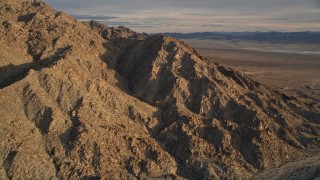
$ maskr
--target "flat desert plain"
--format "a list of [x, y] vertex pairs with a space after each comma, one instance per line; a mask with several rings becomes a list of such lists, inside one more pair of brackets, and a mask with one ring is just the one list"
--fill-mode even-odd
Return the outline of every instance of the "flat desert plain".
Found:
[[263, 43], [251, 41], [235, 40], [210, 40], [184, 39], [184, 41], [197, 50], [201, 55], [214, 62], [231, 67], [245, 74], [251, 78], [268, 86], [274, 89], [283, 91], [289, 95], [297, 94], [303, 100], [313, 106], [320, 108], [320, 44], [287, 44]]

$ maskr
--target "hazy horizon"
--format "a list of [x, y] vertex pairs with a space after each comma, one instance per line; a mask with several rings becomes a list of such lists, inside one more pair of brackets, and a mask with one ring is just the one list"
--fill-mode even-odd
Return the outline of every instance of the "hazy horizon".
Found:
[[80, 20], [95, 19], [100, 21], [110, 26], [117, 26], [122, 25], [139, 32], [155, 33], [170, 32], [180, 32], [184, 33], [193, 32], [233, 32], [256, 31], [282, 31], [286, 32], [301, 31], [320, 31], [320, 0], [308, 0], [304, 1], [296, 0], [271, 0], [267, 1], [257, 0], [221, 0], [217, 1], [205, 0], [194, 1], [188, 0], [179, 0], [173, 1], [165, 0], [161, 1], [147, 0], [124, 0], [120, 1], [106, 0], [94, 0], [90, 1], [80, 0], [76, 2], [72, 1], [54, 0], [44, 0], [54, 8], [68, 13], [76, 17]]

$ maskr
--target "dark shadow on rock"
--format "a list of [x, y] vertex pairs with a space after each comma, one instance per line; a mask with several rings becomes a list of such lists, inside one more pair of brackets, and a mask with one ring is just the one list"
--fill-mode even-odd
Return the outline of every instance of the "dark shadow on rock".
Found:
[[30, 14], [26, 14], [18, 17], [18, 21], [20, 22], [24, 22], [27, 23], [33, 19], [35, 17], [36, 13], [28, 13]]
[[16, 65], [10, 64], [6, 66], [2, 67], [0, 67], [0, 89], [2, 89], [24, 78], [28, 73], [31, 68], [33, 68], [34, 64], [34, 63], [30, 62], [32, 63], [27, 63], [19, 65]]
[[45, 134], [47, 133], [50, 125], [52, 121], [52, 112], [53, 114], [52, 108], [50, 108], [46, 107], [43, 114], [43, 119], [41, 123], [40, 125], [39, 123], [39, 127], [42, 133]]
[[79, 98], [74, 106], [74, 107], [69, 113], [69, 117], [70, 117], [72, 122], [72, 126], [66, 131], [59, 136], [59, 139], [65, 150], [65, 154], [68, 155], [73, 146], [72, 142], [74, 142], [77, 137], [81, 132], [86, 131], [85, 127], [83, 126], [79, 120], [78, 113], [78, 111], [82, 104], [83, 98]]
[[67, 54], [72, 48], [72, 46], [70, 45], [65, 47], [59, 48], [57, 48], [55, 52], [48, 58], [46, 58], [42, 60], [39, 62], [39, 66], [36, 67], [38, 68], [34, 70], [40, 70], [44, 68], [50, 67], [55, 64], [58, 60], [65, 58]]
[[227, 77], [232, 79], [233, 80], [239, 85], [244, 88], [250, 88], [248, 89], [253, 90], [254, 86], [258, 86], [258, 83], [253, 83], [255, 84], [250, 83], [247, 79], [242, 76], [235, 71], [227, 68], [223, 66], [218, 66], [217, 68], [221, 73], [222, 74]]
[[5, 161], [3, 162], [3, 166], [6, 172], [8, 178], [10, 179], [12, 178], [10, 174], [10, 169], [14, 159], [17, 153], [17, 151], [10, 151], [10, 152], [7, 157]]
[[58, 48], [52, 56], [43, 60], [35, 62], [31, 62], [18, 65], [16, 65], [10, 64], [6, 66], [0, 67], [0, 89], [2, 89], [12, 84], [21, 80], [26, 77], [31, 69], [38, 71], [43, 69], [44, 68], [50, 67], [56, 63], [59, 60], [65, 57], [67, 53], [72, 47], [73, 46], [67, 46], [62, 48]]
[[98, 180], [102, 179], [98, 176], [86, 176], [80, 179], [81, 180]]

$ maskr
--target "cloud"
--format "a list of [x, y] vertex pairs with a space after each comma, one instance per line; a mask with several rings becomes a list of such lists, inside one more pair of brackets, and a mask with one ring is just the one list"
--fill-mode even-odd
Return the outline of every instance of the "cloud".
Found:
[[105, 16], [101, 15], [72, 15], [73, 17], [79, 20], [98, 20], [103, 21], [107, 20], [120, 18], [118, 17]]
[[320, 18], [320, 0], [259, 0], [173, 0], [120, 0], [89, 0], [66, 1], [64, 0], [44, 0], [56, 8], [74, 14], [87, 14], [76, 18], [81, 19], [96, 19], [112, 25], [120, 24], [135, 28], [139, 31], [145, 31], [149, 32], [156, 31], [186, 31], [190, 32], [195, 31], [224, 31], [236, 30], [240, 31], [255, 30], [282, 30], [286, 31], [303, 30], [316, 30], [320, 31], [319, 24]]
[[319, 9], [320, 7], [320, 0], [314, 0], [314, 1], [316, 5], [316, 7], [317, 5]]
[[204, 24], [200, 26], [207, 27], [212, 27], [225, 26], [224, 24]]

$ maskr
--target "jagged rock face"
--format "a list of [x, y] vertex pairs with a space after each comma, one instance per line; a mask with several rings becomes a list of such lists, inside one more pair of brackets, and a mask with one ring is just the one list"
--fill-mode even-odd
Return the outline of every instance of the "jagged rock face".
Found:
[[[192, 178], [218, 176], [222, 175], [228, 177], [241, 174], [247, 176], [246, 171], [252, 172], [280, 165], [287, 161], [293, 160], [303, 156], [302, 148], [317, 148], [319, 144], [318, 133], [319, 113], [310, 110], [296, 99], [268, 89], [262, 85], [247, 78], [240, 73], [218, 65], [209, 63], [183, 42], [167, 37], [157, 36], [147, 38], [146, 40], [132, 46], [129, 43], [114, 44], [123, 48], [122, 44], [128, 44], [126, 51], [117, 61], [115, 68], [122, 76], [128, 80], [128, 87], [134, 96], [141, 100], [161, 109], [161, 120], [165, 123], [157, 136], [166, 146], [169, 151], [176, 159], [183, 173]], [[147, 49], [146, 53], [139, 54], [135, 52], [142, 52]]]
[[12, 179], [33, 177], [43, 179], [117, 178], [132, 179], [140, 177], [159, 178], [193, 178], [238, 177], [247, 178], [259, 171], [277, 166], [308, 155], [314, 150], [319, 149], [320, 119], [319, 111], [301, 103], [296, 98], [271, 90], [260, 84], [251, 80], [240, 73], [207, 61], [186, 44], [176, 39], [160, 36], [152, 36], [136, 33], [124, 27], [110, 28], [95, 22], [78, 22], [63, 12], [54, 11], [45, 3], [38, 1], [2, 0], [0, 4], [0, 56], [1, 60], [0, 75], [0, 113], [1, 117], [0, 130], [0, 154], [1, 160], [0, 177]]

